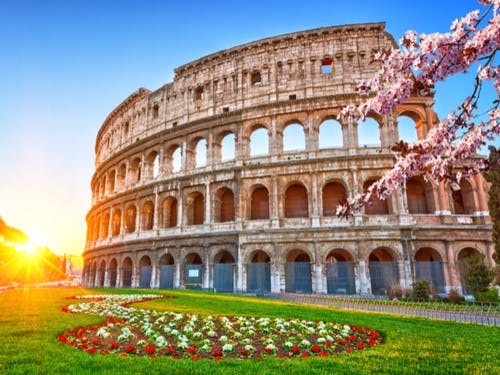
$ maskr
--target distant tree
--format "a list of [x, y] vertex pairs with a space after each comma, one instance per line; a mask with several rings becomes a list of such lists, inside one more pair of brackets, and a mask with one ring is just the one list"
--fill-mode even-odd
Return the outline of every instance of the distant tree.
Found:
[[493, 257], [496, 263], [496, 283], [500, 286], [500, 150], [490, 145], [489, 149], [490, 153], [488, 163], [489, 161], [490, 168], [488, 172], [484, 173], [485, 178], [491, 185], [489, 190], [488, 205], [490, 216], [493, 222], [493, 235], [492, 235], [495, 246], [495, 251]]
[[[475, 70], [475, 79], [468, 96], [427, 134], [426, 138], [410, 144], [401, 140], [393, 149], [397, 157], [394, 167], [365, 191], [339, 207], [336, 213], [340, 216], [349, 216], [352, 211], [357, 211], [367, 204], [373, 196], [383, 199], [403, 187], [412, 176], [423, 174], [427, 178], [437, 181], [446, 180], [457, 182], [463, 177], [486, 170], [488, 166], [486, 159], [477, 157], [477, 151], [500, 134], [500, 100], [494, 99], [490, 104], [480, 100], [483, 86], [490, 83], [500, 97], [500, 68], [497, 53], [500, 49], [500, 0], [477, 0], [483, 6], [482, 11], [476, 10], [453, 22], [448, 33], [418, 34], [414, 31], [408, 31], [400, 41], [400, 48], [375, 52], [372, 60], [382, 68], [368, 80], [359, 83], [356, 90], [367, 99], [358, 106], [352, 105], [343, 108], [339, 114], [339, 119], [357, 121], [372, 113], [382, 116], [393, 115], [396, 107], [413, 96], [430, 97], [436, 83], [444, 81], [454, 75]], [[488, 109], [486, 121], [478, 121], [480, 103]]]

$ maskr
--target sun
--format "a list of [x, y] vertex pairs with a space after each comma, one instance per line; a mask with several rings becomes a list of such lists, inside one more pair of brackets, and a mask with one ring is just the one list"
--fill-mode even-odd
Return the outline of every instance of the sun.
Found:
[[37, 246], [31, 239], [26, 242], [21, 244], [17, 244], [15, 249], [19, 252], [23, 252], [25, 254], [30, 257], [34, 257], [37, 253], [39, 248], [38, 244]]

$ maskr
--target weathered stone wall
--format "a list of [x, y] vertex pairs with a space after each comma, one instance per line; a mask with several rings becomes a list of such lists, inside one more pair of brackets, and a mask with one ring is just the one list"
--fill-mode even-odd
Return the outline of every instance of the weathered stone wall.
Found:
[[[88, 286], [160, 286], [161, 267], [173, 263], [173, 287], [186, 287], [190, 265], [202, 262], [200, 287], [209, 288], [219, 285], [217, 264], [232, 263], [233, 290], [249, 291], [247, 276], [248, 263], [269, 262], [269, 289], [275, 292], [300, 289], [291, 278], [291, 263], [310, 263], [310, 290], [318, 293], [345, 292], [345, 287], [335, 286], [331, 262], [347, 262], [351, 265], [356, 293], [385, 293], [388, 281], [376, 281], [375, 262], [392, 262], [396, 281], [403, 287], [410, 287], [414, 279], [421, 276], [429, 262], [439, 263], [444, 289], [464, 286], [459, 264], [466, 257], [478, 252], [484, 255], [487, 263], [492, 264], [491, 224], [488, 216], [484, 178], [476, 176], [452, 188], [415, 179], [411, 186], [345, 221], [332, 214], [339, 199], [361, 193], [369, 181], [385, 173], [395, 162], [389, 147], [400, 138], [398, 121], [402, 115], [413, 119], [415, 136], [422, 137], [437, 123], [432, 97], [413, 98], [389, 116], [373, 118], [377, 134], [367, 143], [361, 137], [363, 124], [331, 122], [343, 106], [361, 101], [353, 89], [355, 81], [369, 77], [377, 67], [369, 63], [372, 50], [387, 49], [395, 45], [392, 37], [384, 31], [383, 23], [322, 28], [269, 38], [215, 53], [177, 68], [174, 81], [153, 92], [140, 88], [110, 113], [99, 131], [96, 141], [96, 170], [92, 179], [92, 207], [87, 216], [88, 230], [85, 257], [84, 283]], [[320, 145], [328, 136], [325, 123], [337, 130], [336, 146]], [[289, 147], [297, 138], [304, 143], [298, 150]], [[267, 138], [254, 138], [260, 129]]]

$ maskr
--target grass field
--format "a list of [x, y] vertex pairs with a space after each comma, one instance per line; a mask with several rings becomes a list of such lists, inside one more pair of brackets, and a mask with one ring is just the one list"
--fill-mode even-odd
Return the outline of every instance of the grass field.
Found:
[[[386, 344], [350, 354], [342, 354], [326, 358], [288, 359], [269, 358], [257, 361], [227, 360], [218, 362], [206, 360], [198, 361], [181, 360], [177, 361], [165, 357], [153, 359], [147, 358], [92, 355], [58, 342], [57, 337], [68, 329], [101, 322], [105, 319], [94, 316], [69, 314], [61, 312], [61, 307], [75, 301], [69, 301], [64, 298], [72, 295], [100, 293], [104, 290], [68, 289], [61, 288], [19, 289], [0, 294], [0, 374], [154, 374], [158, 373], [179, 374], [335, 374], [500, 374], [500, 328], [461, 324], [347, 311], [252, 298], [183, 291], [168, 292], [179, 298], [141, 303], [141, 307], [162, 310], [182, 312], [195, 312], [203, 315], [214, 314], [279, 317], [341, 322], [370, 327], [386, 335]], [[114, 293], [136, 293], [140, 291], [113, 290]]]

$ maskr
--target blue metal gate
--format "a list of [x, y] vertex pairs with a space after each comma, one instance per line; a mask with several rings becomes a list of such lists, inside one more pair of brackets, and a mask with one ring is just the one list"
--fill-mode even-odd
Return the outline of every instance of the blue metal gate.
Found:
[[372, 293], [376, 295], [386, 295], [391, 285], [399, 282], [398, 277], [398, 270], [396, 262], [388, 261], [372, 261], [369, 263], [370, 275], [371, 281]]
[[234, 290], [234, 263], [215, 263], [213, 269], [214, 272], [213, 277], [213, 286], [215, 291], [219, 292], [232, 293]]
[[185, 270], [184, 285], [186, 289], [202, 289], [202, 264], [185, 264]]
[[142, 266], [140, 269], [140, 288], [150, 288], [151, 286], [151, 279], [152, 267], [150, 266]]
[[258, 293], [270, 292], [271, 288], [270, 273], [270, 263], [260, 262], [262, 263], [247, 263], [247, 292]]
[[440, 293], [445, 293], [442, 262], [438, 262], [432, 261], [428, 262], [422, 261], [416, 261], [415, 264], [415, 280], [428, 280], [432, 288], [436, 289]]
[[122, 286], [125, 287], [131, 287], [132, 283], [132, 269], [126, 268], [122, 270]]
[[173, 289], [174, 287], [174, 275], [175, 265], [161, 265], [160, 268], [160, 281], [159, 288], [162, 289]]
[[335, 262], [327, 263], [327, 293], [332, 294], [355, 294], [355, 283], [354, 266], [352, 262], [348, 262], [344, 261], [339, 262]]
[[312, 293], [312, 289], [311, 268], [310, 262], [286, 262], [285, 265], [285, 280], [286, 284], [285, 288], [286, 292], [301, 293]]
[[117, 270], [116, 268], [112, 268], [110, 271], [110, 276], [109, 283], [111, 288], [115, 288], [116, 287], [117, 275]]

